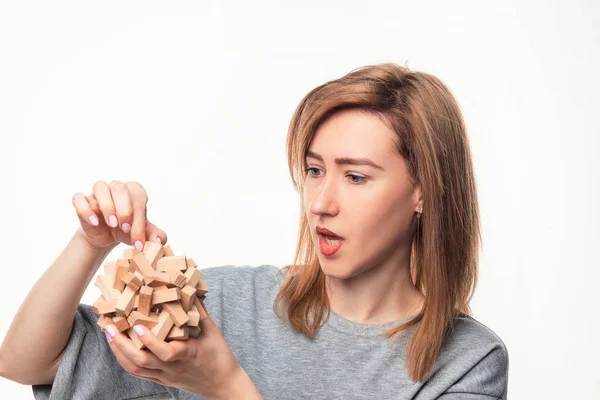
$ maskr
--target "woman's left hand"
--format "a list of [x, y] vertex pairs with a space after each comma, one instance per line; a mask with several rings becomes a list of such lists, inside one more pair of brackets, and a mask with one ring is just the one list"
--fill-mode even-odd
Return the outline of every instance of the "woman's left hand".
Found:
[[209, 315], [200, 321], [201, 334], [197, 337], [186, 340], [174, 340], [167, 342], [160, 340], [145, 326], [137, 325], [143, 330], [143, 334], [138, 336], [147, 349], [138, 350], [126, 334], [118, 332], [113, 324], [105, 327], [106, 332], [115, 333], [111, 338], [107, 333], [107, 340], [120, 365], [132, 375], [164, 385], [178, 388], [185, 391], [197, 394], [207, 399], [217, 398], [221, 399], [234, 398], [263, 399], [247, 374], [240, 365], [214, 322]]

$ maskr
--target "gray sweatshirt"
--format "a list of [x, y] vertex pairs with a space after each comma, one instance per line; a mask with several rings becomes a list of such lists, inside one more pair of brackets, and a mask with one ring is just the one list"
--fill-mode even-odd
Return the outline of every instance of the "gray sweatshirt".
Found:
[[[205, 306], [242, 366], [265, 399], [408, 399], [479, 400], [506, 399], [508, 376], [508, 351], [502, 340], [488, 327], [466, 315], [456, 318], [455, 329], [448, 334], [430, 379], [424, 382], [412, 382], [405, 367], [405, 346], [417, 327], [412, 327], [401, 339], [390, 343], [381, 333], [387, 328], [405, 321], [401, 320], [380, 324], [362, 324], [351, 321], [331, 312], [329, 318], [313, 341], [294, 331], [273, 313], [273, 302], [283, 280], [278, 267], [270, 265], [252, 266], [225, 266], [202, 268], [203, 278], [208, 284]], [[87, 304], [80, 304], [75, 314], [72, 332], [53, 385], [32, 385], [35, 399], [63, 400], [68, 399], [120, 400], [125, 399], [203, 399], [197, 395], [132, 376], [119, 365], [97, 323], [98, 317]]]

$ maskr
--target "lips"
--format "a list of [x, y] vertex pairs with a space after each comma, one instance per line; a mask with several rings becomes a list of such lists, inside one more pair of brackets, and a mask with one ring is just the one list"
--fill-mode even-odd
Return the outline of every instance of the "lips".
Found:
[[331, 231], [325, 228], [323, 228], [318, 226], [317, 225], [316, 230], [319, 234], [327, 236], [331, 238], [338, 239], [343, 239], [342, 237]]

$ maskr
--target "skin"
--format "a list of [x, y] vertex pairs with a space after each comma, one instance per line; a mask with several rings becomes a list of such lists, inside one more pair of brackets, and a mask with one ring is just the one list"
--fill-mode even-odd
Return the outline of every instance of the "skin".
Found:
[[[399, 320], [417, 314], [423, 306], [424, 296], [415, 288], [410, 277], [409, 264], [412, 238], [417, 225], [417, 208], [422, 205], [421, 189], [411, 183], [403, 158], [393, 152], [393, 139], [396, 134], [375, 114], [358, 110], [344, 110], [333, 115], [319, 126], [308, 150], [321, 156], [322, 160], [307, 155], [306, 159], [309, 170], [305, 177], [304, 206], [314, 245], [319, 249], [319, 236], [316, 231], [316, 226], [324, 227], [345, 239], [340, 250], [332, 256], [325, 256], [321, 251], [316, 250], [322, 270], [326, 276], [326, 285], [332, 311], [345, 318], [359, 323], [376, 324]], [[367, 158], [384, 169], [380, 169], [365, 165], [338, 165], [333, 160], [340, 157]]]
[[[34, 286], [20, 308], [2, 344], [0, 355], [0, 376], [28, 385], [53, 384], [72, 329], [73, 319], [82, 295], [105, 258], [120, 243], [133, 244], [150, 240], [167, 244], [167, 234], [149, 221], [146, 216], [147, 192], [140, 183], [113, 181], [109, 184], [100, 180], [94, 185], [92, 195], [86, 196], [80, 192], [73, 195], [73, 204], [81, 225], [67, 246]], [[157, 339], [150, 330], [141, 325], [143, 335], [138, 337], [147, 347], [139, 351], [127, 335], [119, 332], [113, 324], [105, 327], [110, 348], [119, 364], [131, 375], [198, 394], [206, 399], [262, 399], [250, 378], [240, 365], [209, 314], [200, 321], [201, 334], [196, 338], [167, 342]], [[47, 332], [40, 336], [37, 332]]]

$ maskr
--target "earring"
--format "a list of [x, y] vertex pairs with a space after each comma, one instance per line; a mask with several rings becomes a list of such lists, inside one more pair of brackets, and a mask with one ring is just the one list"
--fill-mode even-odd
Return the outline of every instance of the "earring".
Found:
[[422, 213], [422, 207], [418, 207], [417, 212], [417, 218], [420, 218]]

